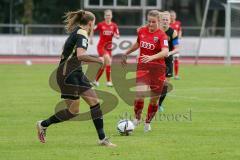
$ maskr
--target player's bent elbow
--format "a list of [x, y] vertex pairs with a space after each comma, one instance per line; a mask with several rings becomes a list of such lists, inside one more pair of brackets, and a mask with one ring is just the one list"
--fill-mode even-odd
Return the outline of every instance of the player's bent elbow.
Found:
[[82, 48], [77, 48], [77, 57], [80, 61], [81, 60], [83, 59], [83, 55], [85, 55], [86, 50]]
[[80, 61], [84, 61], [84, 56], [82, 55], [77, 55], [77, 59]]

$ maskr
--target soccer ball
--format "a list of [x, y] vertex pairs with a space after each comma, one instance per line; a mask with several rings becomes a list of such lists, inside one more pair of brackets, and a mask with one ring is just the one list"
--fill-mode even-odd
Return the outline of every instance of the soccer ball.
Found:
[[123, 120], [121, 120], [118, 122], [117, 129], [120, 135], [126, 136], [130, 135], [133, 131], [135, 127], [132, 121], [125, 119]]

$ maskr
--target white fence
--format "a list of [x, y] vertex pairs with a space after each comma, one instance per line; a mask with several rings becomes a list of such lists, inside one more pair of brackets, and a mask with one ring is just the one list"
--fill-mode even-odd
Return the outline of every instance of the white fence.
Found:
[[[19, 35], [14, 36], [14, 35], [10, 36], [0, 35], [0, 55], [32, 55], [49, 56], [53, 56], [60, 55], [61, 51], [62, 51], [62, 47], [67, 37], [65, 36], [25, 36]], [[200, 51], [200, 56], [221, 57], [225, 57], [225, 39], [220, 37], [221, 38], [203, 38], [202, 45]], [[184, 37], [180, 42], [182, 47], [181, 48], [181, 56], [196, 56], [196, 50], [199, 38], [197, 37]], [[113, 54], [124, 53], [125, 49], [122, 49], [130, 44], [128, 42], [134, 43], [136, 41], [136, 37], [132, 36], [123, 36], [119, 39], [114, 41], [116, 49], [113, 52]], [[231, 38], [231, 56], [240, 57], [240, 47], [237, 46], [240, 44], [240, 38]], [[98, 41], [98, 37], [94, 37], [94, 45], [89, 45], [88, 53], [92, 55], [97, 55], [96, 45]]]

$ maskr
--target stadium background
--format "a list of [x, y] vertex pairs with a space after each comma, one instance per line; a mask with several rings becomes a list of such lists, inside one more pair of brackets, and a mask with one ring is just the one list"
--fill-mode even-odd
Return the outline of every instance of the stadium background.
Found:
[[[66, 36], [63, 23], [63, 14], [69, 10], [86, 9], [94, 12], [97, 18], [97, 22], [103, 21], [103, 13], [104, 9], [113, 9], [113, 20], [119, 25], [121, 36], [120, 40], [115, 40], [117, 47], [113, 54], [123, 53], [118, 44], [124, 40], [134, 42], [136, 33], [136, 28], [146, 23], [145, 16], [149, 10], [153, 9], [168, 10], [172, 9], [176, 11], [179, 19], [182, 23], [183, 33], [183, 38], [181, 39], [182, 49], [181, 47], [182, 62], [193, 63], [194, 57], [199, 56], [202, 63], [224, 63], [224, 58], [226, 55], [225, 20], [225, 13], [224, 0], [211, 0], [207, 14], [206, 23], [202, 36], [200, 36], [201, 31], [201, 27], [203, 23], [203, 14], [205, 10], [206, 0], [199, 0], [195, 1], [189, 0], [178, 1], [174, 0], [147, 0], [149, 1], [141, 0], [80, 0], [68, 1], [60, 0], [44, 1], [24, 0], [1, 0], [0, 4], [2, 12], [0, 14], [0, 55], [26, 55], [49, 56], [58, 56], [61, 52], [62, 46], [65, 40]], [[233, 59], [234, 64], [239, 62], [240, 51], [237, 45], [240, 41], [238, 37], [240, 36], [239, 28], [235, 27], [235, 33], [231, 35], [235, 37], [231, 42], [231, 48], [229, 53]], [[95, 45], [90, 46], [89, 51], [90, 54], [97, 55], [95, 48], [99, 37], [95, 35], [94, 39]], [[0, 58], [3, 64], [8, 62], [5, 56]], [[201, 38], [201, 45], [198, 44]]]

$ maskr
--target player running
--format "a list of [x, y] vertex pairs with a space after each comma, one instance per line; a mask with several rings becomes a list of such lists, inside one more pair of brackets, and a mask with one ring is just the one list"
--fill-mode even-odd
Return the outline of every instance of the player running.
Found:
[[133, 121], [136, 127], [141, 121], [141, 115], [144, 105], [144, 100], [145, 96], [143, 91], [147, 91], [150, 87], [150, 103], [149, 103], [147, 115], [145, 120], [144, 131], [147, 132], [151, 130], [150, 122], [155, 115], [158, 109], [158, 103], [159, 96], [162, 92], [163, 87], [165, 79], [165, 72], [166, 68], [164, 60], [168, 53], [168, 42], [167, 37], [165, 33], [159, 29], [160, 14], [157, 10], [153, 10], [148, 13], [147, 17], [148, 21], [147, 26], [143, 27], [138, 31], [138, 35], [137, 42], [129, 49], [127, 51], [124, 55], [122, 60], [122, 64], [126, 64], [127, 58], [128, 55], [140, 48], [140, 54], [138, 58], [138, 61], [136, 75], [136, 96], [134, 104], [134, 109], [135, 117], [134, 121]]
[[163, 111], [163, 108], [162, 103], [164, 100], [166, 96], [167, 90], [167, 85], [170, 81], [170, 79], [173, 75], [173, 55], [177, 54], [179, 51], [179, 47], [178, 36], [177, 31], [171, 28], [170, 25], [170, 13], [167, 11], [163, 11], [165, 12], [161, 12], [161, 17], [162, 15], [161, 22], [161, 29], [165, 32], [168, 37], [168, 41], [169, 49], [168, 55], [165, 59], [166, 69], [166, 82], [163, 89], [163, 94], [161, 94], [158, 105], [159, 107], [159, 111]]
[[111, 79], [111, 70], [112, 52], [112, 41], [113, 37], [118, 38], [119, 38], [119, 31], [118, 27], [116, 23], [112, 22], [112, 11], [110, 10], [105, 10], [104, 13], [104, 21], [97, 24], [96, 29], [95, 27], [94, 31], [99, 31], [100, 37], [97, 47], [99, 57], [103, 58], [104, 61], [106, 66], [104, 66], [98, 70], [95, 80], [93, 83], [95, 86], [99, 86], [99, 80], [103, 73], [106, 67], [106, 77], [107, 81], [106, 84], [108, 87], [112, 87], [113, 85]]
[[[176, 20], [177, 16], [176, 17], [176, 12], [172, 10], [171, 9], [170, 14], [171, 20], [170, 27], [177, 31], [178, 37], [180, 40], [182, 37], [182, 31], [181, 22]], [[179, 80], [179, 74], [178, 76], [179, 68], [179, 56], [180, 56], [179, 54], [175, 54], [174, 57], [174, 79]]]
[[93, 62], [98, 63], [102, 65], [103, 61], [98, 58], [95, 58], [87, 55], [86, 51], [88, 47], [88, 36], [90, 32], [91, 32], [95, 22], [95, 18], [94, 14], [88, 11], [79, 10], [74, 12], [68, 12], [65, 17], [66, 29], [70, 34], [64, 45], [60, 63], [57, 72], [57, 82], [61, 91], [61, 98], [65, 99], [65, 101], [67, 108], [59, 111], [47, 119], [39, 121], [37, 123], [38, 139], [39, 137], [40, 142], [45, 143], [46, 141], [46, 130], [50, 125], [55, 124], [69, 120], [77, 116], [79, 112], [80, 96], [83, 98], [90, 107], [91, 116], [98, 135], [100, 145], [115, 147], [116, 145], [111, 143], [106, 137], [103, 127], [103, 119], [98, 98], [94, 90], [92, 89], [89, 81], [83, 72], [81, 64], [83, 62]]

